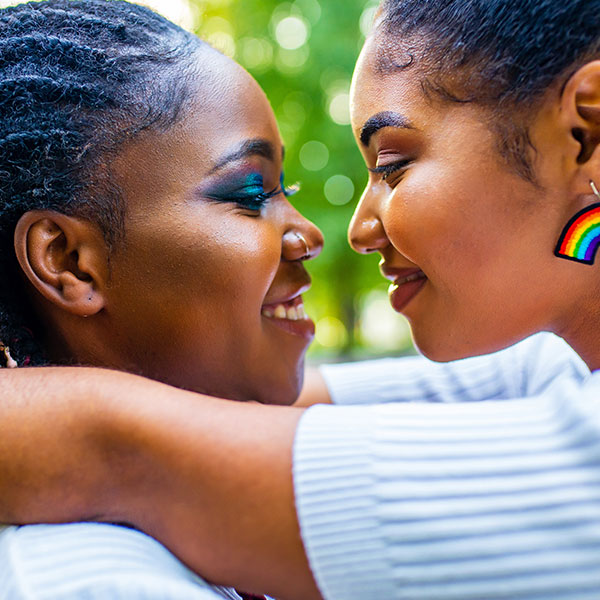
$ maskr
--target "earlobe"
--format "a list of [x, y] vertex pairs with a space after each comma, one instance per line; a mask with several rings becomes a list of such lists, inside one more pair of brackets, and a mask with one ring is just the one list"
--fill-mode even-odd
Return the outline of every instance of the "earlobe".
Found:
[[99, 313], [104, 306], [104, 296], [102, 292], [107, 274], [107, 261], [105, 244], [96, 226], [85, 220], [50, 211], [30, 211], [22, 216], [15, 229], [14, 243], [17, 259], [22, 270], [36, 291], [53, 304], [72, 314], [86, 317]]

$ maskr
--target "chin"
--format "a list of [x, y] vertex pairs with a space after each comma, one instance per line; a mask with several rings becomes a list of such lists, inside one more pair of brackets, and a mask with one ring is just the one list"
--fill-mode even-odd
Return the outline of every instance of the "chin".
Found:
[[304, 376], [304, 361], [302, 361], [292, 373], [283, 374], [281, 378], [277, 379], [271, 379], [267, 382], [263, 382], [260, 390], [253, 399], [257, 400], [263, 404], [285, 406], [292, 405], [298, 398], [303, 386]]
[[489, 354], [502, 350], [522, 340], [525, 336], [512, 338], [508, 340], [475, 340], [466, 334], [459, 337], [449, 334], [445, 335], [430, 335], [420, 334], [413, 330], [413, 341], [415, 346], [422, 355], [433, 361], [443, 363]]
[[303, 383], [303, 378], [300, 379], [293, 382], [287, 382], [281, 386], [273, 387], [261, 395], [261, 399], [258, 400], [263, 404], [285, 406], [290, 406], [298, 399]]

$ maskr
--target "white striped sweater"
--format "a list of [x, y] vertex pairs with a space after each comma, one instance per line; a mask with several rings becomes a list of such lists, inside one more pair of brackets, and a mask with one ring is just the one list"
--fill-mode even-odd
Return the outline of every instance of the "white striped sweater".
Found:
[[600, 599], [600, 372], [592, 374], [565, 343], [548, 334], [539, 335], [499, 354], [447, 364], [434, 364], [420, 357], [322, 368], [335, 403], [348, 405], [310, 408], [301, 421], [296, 438], [294, 468], [296, 499], [303, 538], [315, 577], [326, 600], [569, 600]]

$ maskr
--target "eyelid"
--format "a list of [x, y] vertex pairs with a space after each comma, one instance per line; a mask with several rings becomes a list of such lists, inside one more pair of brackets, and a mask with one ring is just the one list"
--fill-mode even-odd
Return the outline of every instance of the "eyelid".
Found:
[[380, 175], [382, 175], [382, 180], [385, 181], [393, 174], [406, 168], [409, 164], [413, 162], [413, 159], [403, 159], [392, 162], [387, 164], [379, 165], [373, 168], [368, 168], [369, 172]]

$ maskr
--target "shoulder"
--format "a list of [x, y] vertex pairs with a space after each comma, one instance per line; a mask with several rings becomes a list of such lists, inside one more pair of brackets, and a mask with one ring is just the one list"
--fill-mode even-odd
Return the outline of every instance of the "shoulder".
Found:
[[105, 598], [135, 600], [209, 600], [229, 597], [199, 579], [158, 542], [138, 531], [110, 525], [88, 523], [65, 525], [41, 525], [9, 528], [0, 533], [0, 600], [74, 600], [84, 597], [90, 600]]

